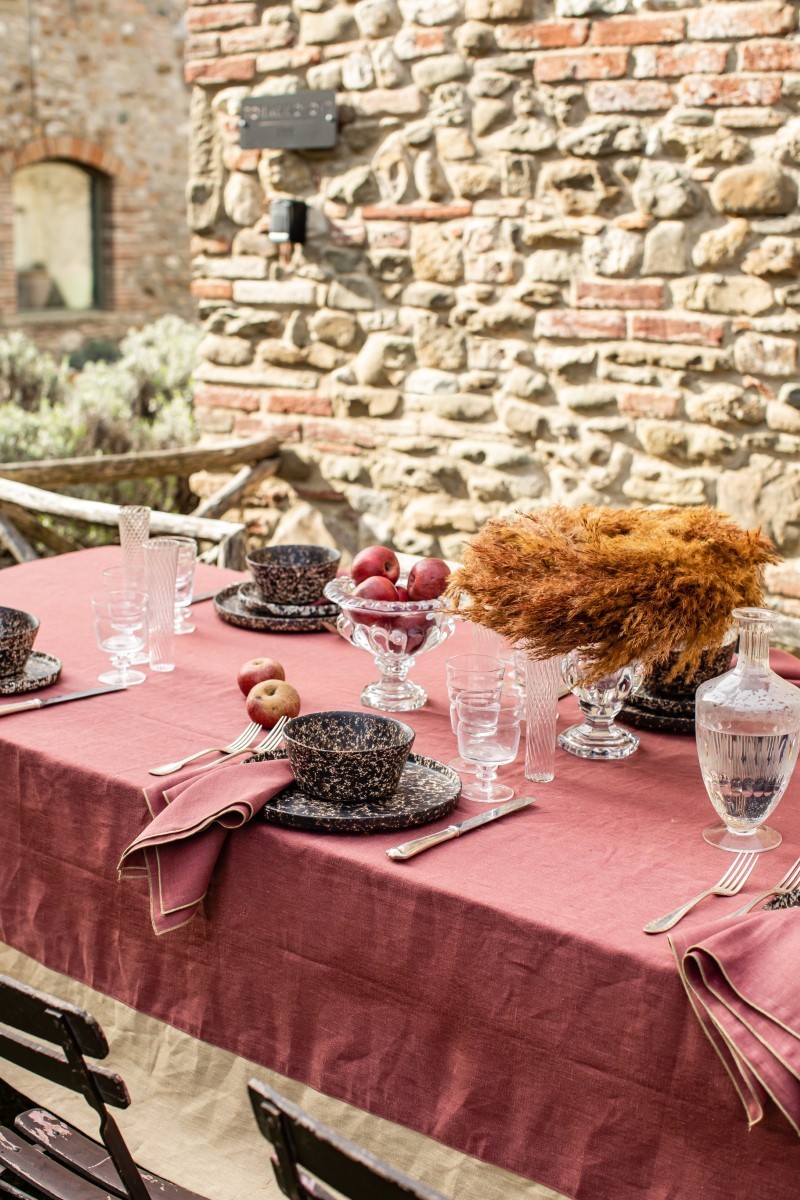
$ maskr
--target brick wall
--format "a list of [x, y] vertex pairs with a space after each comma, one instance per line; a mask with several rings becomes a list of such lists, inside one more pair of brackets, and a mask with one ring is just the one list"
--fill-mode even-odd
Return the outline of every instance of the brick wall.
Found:
[[[0, 269], [0, 329], [23, 328], [40, 344], [56, 349], [72, 350], [86, 337], [111, 337], [165, 312], [194, 313], [189, 293], [189, 250], [184, 201], [187, 154], [188, 92], [181, 73], [185, 15], [183, 0], [116, 0], [112, 6], [100, 0], [39, 0], [33, 7], [20, 0], [2, 0], [0, 7]], [[101, 235], [103, 250], [103, 312], [76, 314], [57, 311], [47, 318], [17, 313], [13, 247], [12, 176], [17, 167], [55, 159], [71, 161], [100, 173], [105, 185]]]
[[[186, 77], [193, 84], [192, 221], [195, 231], [194, 293], [208, 329], [196, 400], [199, 419], [213, 434], [271, 429], [292, 444], [293, 498], [313, 502], [342, 541], [392, 540], [401, 550], [452, 553], [488, 516], [549, 502], [717, 504], [749, 525], [761, 522], [789, 558], [800, 554], [800, 389], [797, 384], [800, 242], [800, 40], [797, 3], [662, 0], [297, 0], [293, 4], [197, 3], [189, 8]], [[237, 107], [245, 94], [283, 93], [305, 87], [338, 89], [340, 140], [332, 153], [239, 150]], [[264, 236], [269, 202], [276, 195], [295, 195], [311, 205], [309, 242], [286, 262]]]

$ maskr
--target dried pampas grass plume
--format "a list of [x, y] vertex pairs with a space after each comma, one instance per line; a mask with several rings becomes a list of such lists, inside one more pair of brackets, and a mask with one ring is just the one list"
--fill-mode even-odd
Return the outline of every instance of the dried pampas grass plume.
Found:
[[671, 652], [681, 652], [671, 677], [696, 667], [704, 650], [719, 645], [730, 627], [732, 609], [763, 604], [763, 565], [779, 560], [773, 544], [758, 531], [747, 531], [721, 513], [708, 507], [622, 510], [585, 505], [575, 509], [557, 506], [488, 522], [467, 546], [463, 563], [451, 577], [447, 594], [461, 617], [494, 630], [512, 644], [520, 644], [533, 658], [547, 658], [580, 648], [594, 664], [590, 682], [633, 661], [649, 666], [664, 661]]

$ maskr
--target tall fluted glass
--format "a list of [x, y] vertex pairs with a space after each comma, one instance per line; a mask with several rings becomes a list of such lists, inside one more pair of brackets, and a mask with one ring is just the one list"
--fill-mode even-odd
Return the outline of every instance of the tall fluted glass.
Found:
[[524, 680], [526, 736], [525, 745], [525, 778], [535, 782], [548, 782], [554, 779], [558, 696], [561, 679], [561, 656], [540, 660], [529, 659], [521, 650], [515, 653], [515, 663], [518, 678]]
[[165, 538], [156, 538], [144, 543], [143, 550], [149, 605], [149, 638], [150, 668], [155, 671], [166, 672], [174, 669], [174, 641], [175, 603], [179, 548], [178, 542]]
[[119, 513], [119, 530], [126, 583], [140, 588], [144, 581], [144, 570], [143, 545], [149, 538], [151, 510], [148, 506], [121, 506]]
[[[148, 506], [128, 505], [120, 507], [118, 521], [123, 563], [124, 586], [135, 591], [146, 591], [145, 567], [142, 547], [149, 537], [151, 510]], [[146, 649], [134, 655], [133, 664], [145, 664], [150, 660]]]

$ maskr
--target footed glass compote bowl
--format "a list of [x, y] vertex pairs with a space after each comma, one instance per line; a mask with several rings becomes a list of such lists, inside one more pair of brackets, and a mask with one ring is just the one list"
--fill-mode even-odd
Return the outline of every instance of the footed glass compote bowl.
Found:
[[354, 596], [355, 585], [350, 577], [344, 576], [329, 582], [323, 591], [327, 599], [336, 603], [342, 609], [336, 625], [339, 633], [353, 645], [372, 654], [381, 673], [381, 678], [363, 689], [360, 701], [366, 706], [389, 712], [411, 711], [422, 707], [428, 698], [424, 689], [407, 678], [417, 655], [431, 650], [441, 644], [455, 631], [455, 620], [448, 609], [446, 601], [440, 598], [426, 601], [378, 601]]
[[576, 650], [565, 656], [562, 669], [564, 679], [578, 699], [584, 720], [558, 736], [558, 744], [565, 750], [579, 757], [590, 759], [622, 759], [633, 753], [639, 745], [639, 737], [615, 725], [614, 720], [626, 700], [640, 684], [643, 673], [639, 663], [629, 664], [593, 684], [585, 685], [582, 681], [587, 671], [588, 661], [584, 654]]

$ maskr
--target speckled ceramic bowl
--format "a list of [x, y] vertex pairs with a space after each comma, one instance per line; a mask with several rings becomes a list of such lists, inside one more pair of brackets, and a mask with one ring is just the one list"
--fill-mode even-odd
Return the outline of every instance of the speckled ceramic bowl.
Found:
[[12, 678], [22, 673], [29, 657], [40, 626], [39, 619], [30, 613], [12, 608], [0, 607], [0, 679]]
[[310, 545], [275, 545], [254, 550], [246, 558], [247, 565], [264, 600], [270, 603], [287, 604], [312, 604], [321, 598], [324, 586], [335, 576], [341, 555], [339, 551], [329, 547]]
[[355, 803], [390, 797], [397, 789], [404, 766], [412, 749], [416, 732], [408, 725], [390, 718], [362, 712], [334, 711], [306, 714], [290, 720], [284, 730], [286, 753], [297, 781], [306, 793], [320, 800], [339, 803]]

